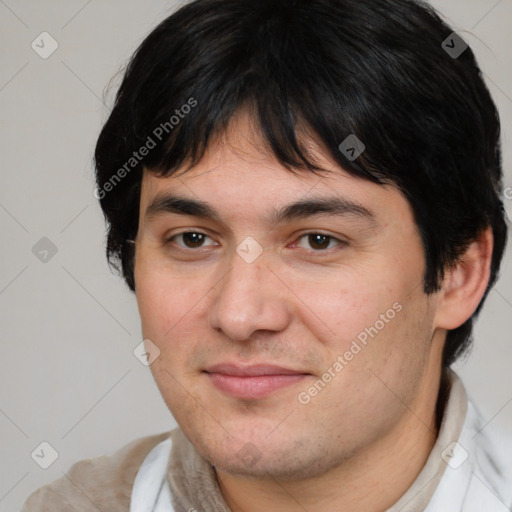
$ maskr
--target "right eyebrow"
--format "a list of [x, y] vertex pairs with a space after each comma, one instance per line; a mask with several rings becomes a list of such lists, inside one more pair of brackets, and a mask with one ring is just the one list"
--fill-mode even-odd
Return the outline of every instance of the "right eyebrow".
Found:
[[188, 215], [207, 219], [211, 219], [221, 223], [220, 217], [212, 206], [205, 202], [185, 197], [172, 195], [157, 195], [153, 200], [146, 210], [145, 217], [148, 221], [164, 214], [171, 214]]

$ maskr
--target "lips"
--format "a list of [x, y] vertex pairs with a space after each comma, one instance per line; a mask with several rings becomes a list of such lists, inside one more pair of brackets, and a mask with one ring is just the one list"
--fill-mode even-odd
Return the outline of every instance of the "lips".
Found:
[[247, 400], [255, 400], [263, 398], [277, 391], [290, 386], [299, 382], [306, 378], [309, 374], [303, 371], [286, 368], [273, 365], [260, 365], [242, 366], [231, 364], [219, 364], [208, 368], [205, 372], [211, 383], [219, 390], [223, 393], [235, 398]]

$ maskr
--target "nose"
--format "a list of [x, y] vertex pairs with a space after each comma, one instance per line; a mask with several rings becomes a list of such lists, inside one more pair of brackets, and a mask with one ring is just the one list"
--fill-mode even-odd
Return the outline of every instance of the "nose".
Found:
[[287, 288], [267, 264], [264, 251], [255, 261], [249, 263], [235, 251], [230, 261], [231, 265], [226, 275], [214, 288], [212, 303], [209, 310], [209, 321], [211, 328], [222, 331], [228, 338], [234, 341], [243, 341], [251, 339], [256, 331], [280, 331], [285, 330], [290, 321], [291, 311]]

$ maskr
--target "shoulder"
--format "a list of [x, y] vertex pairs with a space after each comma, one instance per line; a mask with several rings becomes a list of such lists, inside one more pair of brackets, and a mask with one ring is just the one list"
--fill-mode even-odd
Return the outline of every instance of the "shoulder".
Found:
[[81, 512], [103, 510], [111, 512], [126, 512], [129, 508], [131, 490], [138, 470], [144, 459], [153, 447], [170, 436], [171, 431], [139, 438], [125, 445], [114, 453], [76, 462], [63, 476], [38, 489], [30, 495], [23, 505], [21, 512], [48, 512], [58, 510], [62, 512]]

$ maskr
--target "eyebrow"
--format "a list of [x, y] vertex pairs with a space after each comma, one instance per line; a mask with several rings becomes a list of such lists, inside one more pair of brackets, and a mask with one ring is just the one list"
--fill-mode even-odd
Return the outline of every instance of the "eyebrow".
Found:
[[[294, 220], [325, 214], [336, 216], [359, 218], [366, 220], [373, 224], [377, 224], [374, 212], [358, 202], [335, 196], [317, 197], [305, 200], [300, 200], [278, 208], [273, 208], [268, 223], [273, 226]], [[209, 203], [182, 196], [172, 195], [156, 195], [146, 210], [144, 217], [148, 221], [165, 214], [171, 214], [186, 215], [211, 220], [224, 224], [218, 212]]]

